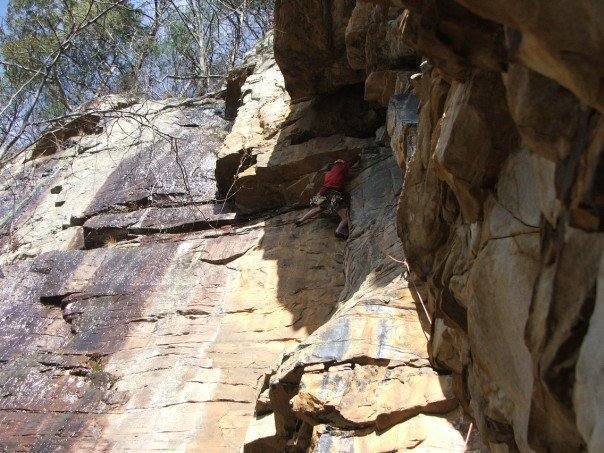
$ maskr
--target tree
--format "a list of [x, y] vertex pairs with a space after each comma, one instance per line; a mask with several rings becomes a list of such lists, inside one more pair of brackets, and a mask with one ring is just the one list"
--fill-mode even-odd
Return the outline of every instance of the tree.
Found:
[[227, 74], [253, 45], [270, 28], [272, 20], [272, 1], [262, 0], [12, 0], [9, 4], [7, 18], [0, 29], [0, 164], [34, 141], [49, 124], [67, 114], [71, 114], [82, 104], [96, 97], [111, 93], [143, 94], [152, 98], [171, 96], [196, 96], [218, 89]]
[[169, 66], [173, 72], [164, 75], [173, 80], [172, 90], [182, 94], [201, 94], [209, 90], [216, 89], [224, 79], [225, 75], [241, 60], [244, 54], [250, 50], [257, 40], [269, 30], [272, 24], [272, 14], [273, 2], [264, 0], [170, 0], [172, 19], [166, 22], [165, 46], [172, 58]]

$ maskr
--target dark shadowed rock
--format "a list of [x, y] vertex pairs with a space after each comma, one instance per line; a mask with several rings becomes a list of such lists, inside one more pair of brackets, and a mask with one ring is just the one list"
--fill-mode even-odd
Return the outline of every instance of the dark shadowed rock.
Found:
[[[491, 449], [572, 451], [591, 448], [601, 442], [593, 417], [596, 404], [587, 404], [583, 398], [598, 372], [579, 357], [583, 341], [593, 341], [595, 283], [599, 271], [601, 215], [597, 174], [602, 151], [602, 121], [599, 108], [601, 38], [597, 37], [601, 10], [591, 1], [569, 5], [554, 1], [536, 10], [531, 2], [496, 2], [411, 0], [371, 4], [409, 7], [398, 18], [404, 41], [418, 50], [426, 60], [410, 81], [421, 102], [417, 129], [407, 124], [395, 90], [389, 108], [388, 128], [399, 165], [406, 170], [398, 211], [398, 227], [412, 275], [418, 279], [434, 322], [429, 355], [438, 366], [453, 371], [453, 380], [461, 384], [456, 393], [466, 411], [472, 414], [483, 437]], [[370, 95], [376, 98], [391, 90], [392, 81], [381, 72], [368, 77]], [[358, 25], [351, 39], [356, 47], [350, 54], [356, 62], [369, 61], [358, 53], [358, 42], [367, 30]], [[369, 17], [366, 5], [356, 14]], [[568, 8], [581, 9], [573, 15]], [[394, 65], [380, 71], [399, 69]], [[590, 253], [582, 247], [589, 242]]]
[[284, 75], [286, 87], [293, 99], [297, 99], [331, 91], [342, 86], [361, 82], [363, 78], [362, 72], [350, 68], [346, 54], [345, 33], [348, 22], [356, 2], [352, 0], [336, 0], [327, 2], [318, 0], [305, 1], [299, 0], [282, 0], [276, 2], [275, 13], [275, 58]]

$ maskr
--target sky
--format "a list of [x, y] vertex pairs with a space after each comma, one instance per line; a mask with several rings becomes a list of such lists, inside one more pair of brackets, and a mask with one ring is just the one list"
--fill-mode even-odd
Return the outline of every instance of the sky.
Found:
[[3, 19], [5, 17], [8, 0], [0, 0], [0, 18], [2, 18]]

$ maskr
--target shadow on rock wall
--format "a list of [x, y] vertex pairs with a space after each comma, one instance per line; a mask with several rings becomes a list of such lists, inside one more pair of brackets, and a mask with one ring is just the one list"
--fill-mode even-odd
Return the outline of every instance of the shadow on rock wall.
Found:
[[[295, 286], [309, 285], [314, 290], [330, 281], [311, 272], [317, 262], [322, 272], [345, 279], [340, 296], [333, 299], [333, 314], [296, 348], [285, 352], [279, 364], [266, 379], [256, 406], [256, 419], [249, 429], [246, 452], [270, 448], [280, 452], [286, 447], [303, 451], [330, 444], [331, 451], [378, 451], [400, 448], [413, 438], [434, 447], [462, 447], [469, 423], [458, 410], [451, 377], [437, 374], [430, 366], [427, 348], [431, 327], [426, 321], [420, 322], [422, 307], [409, 291], [401, 262], [405, 259], [396, 232], [396, 203], [401, 186], [401, 173], [389, 148], [385, 147], [365, 153], [358, 171], [348, 186], [351, 196], [352, 225], [350, 238], [346, 244], [342, 263], [333, 263], [333, 250], [316, 238], [329, 238], [333, 228], [326, 219], [312, 222], [295, 231], [295, 240], [301, 241], [300, 262], [289, 261], [285, 243], [267, 242], [264, 236], [265, 256], [279, 261], [279, 299], [292, 307], [308, 298], [291, 290], [292, 272], [300, 272]], [[273, 416], [275, 434], [265, 435], [261, 428]], [[329, 301], [323, 295], [316, 303], [324, 304]], [[311, 251], [310, 257], [301, 254]]]

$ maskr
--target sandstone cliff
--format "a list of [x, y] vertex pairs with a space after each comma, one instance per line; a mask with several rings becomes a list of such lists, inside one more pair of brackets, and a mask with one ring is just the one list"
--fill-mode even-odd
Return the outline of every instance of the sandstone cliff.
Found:
[[[405, 175], [397, 212], [398, 231], [417, 292], [426, 300], [430, 317], [429, 352], [431, 364], [442, 373], [449, 373], [461, 405], [477, 422], [485, 444], [493, 450], [552, 451], [599, 451], [604, 447], [601, 420], [602, 356], [594, 347], [602, 334], [602, 170], [604, 139], [602, 112], [604, 69], [604, 12], [600, 1], [567, 2], [407, 0], [342, 2], [277, 2], [276, 30], [288, 30], [276, 36], [276, 53], [287, 84], [297, 96], [315, 95], [349, 83], [352, 72], [365, 82], [365, 98], [388, 105], [388, 133], [395, 156]], [[343, 22], [347, 22], [343, 38], [348, 64], [347, 71], [314, 57], [316, 50], [328, 44], [333, 52], [341, 52]], [[297, 40], [309, 23], [291, 17], [311, 17], [313, 31], [327, 29], [328, 41], [318, 32], [306, 37], [312, 42], [300, 48]], [[308, 65], [317, 76], [310, 81], [299, 70]], [[419, 102], [419, 120], [409, 113], [410, 106]], [[414, 66], [413, 51], [423, 59], [419, 68]]]
[[[47, 133], [23, 159], [3, 169], [2, 208], [3, 213], [1, 310], [3, 323], [0, 369], [2, 386], [0, 444], [9, 451], [90, 450], [165, 450], [238, 451], [242, 448], [317, 449], [329, 442], [337, 452], [350, 444], [363, 451], [421, 444], [462, 449], [469, 421], [458, 408], [450, 378], [433, 371], [428, 360], [427, 337], [399, 262], [403, 257], [395, 226], [396, 202], [402, 183], [401, 173], [383, 137], [384, 107], [364, 102], [362, 86], [344, 86], [334, 92], [292, 103], [274, 58], [270, 37], [229, 81], [225, 102], [217, 97], [156, 102], [114, 97], [88, 107], [84, 116]], [[292, 223], [320, 183], [319, 168], [336, 157], [362, 157], [350, 183], [353, 225], [348, 244], [335, 240], [332, 221], [324, 218], [295, 229]]]
[[[197, 99], [155, 101], [110, 97], [86, 107], [83, 115], [46, 133], [25, 156], [0, 170], [0, 226], [0, 444], [6, 451], [241, 451], [389, 452], [394, 451], [600, 451], [604, 446], [602, 418], [602, 249], [602, 157], [604, 138], [602, 86], [604, 13], [598, 2], [499, 2], [436, 0], [277, 0], [274, 37], [269, 36], [229, 79], [224, 93]], [[323, 218], [296, 228], [293, 223], [321, 183], [319, 168], [336, 158], [361, 158], [350, 179], [352, 233], [346, 243], [334, 239], [332, 219]]]

